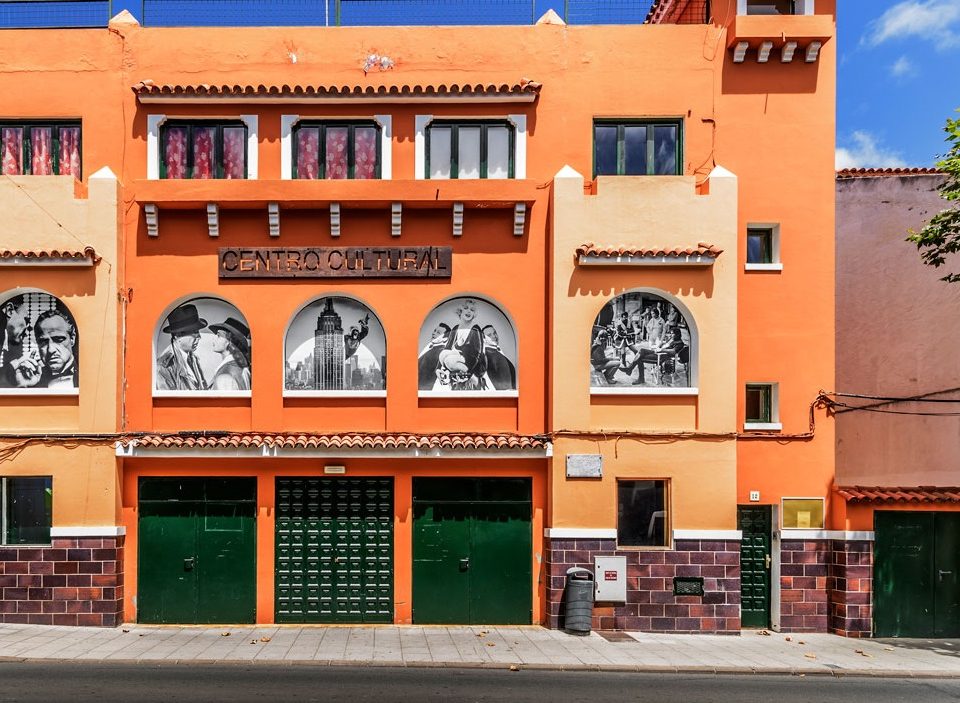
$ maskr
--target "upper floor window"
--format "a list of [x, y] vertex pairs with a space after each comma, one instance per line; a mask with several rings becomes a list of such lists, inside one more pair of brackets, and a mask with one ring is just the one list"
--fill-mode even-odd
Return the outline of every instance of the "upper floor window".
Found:
[[426, 177], [433, 179], [475, 179], [479, 178], [502, 179], [515, 177], [515, 127], [509, 120], [462, 120], [458, 121], [434, 120], [426, 128]]
[[757, 15], [808, 15], [813, 14], [813, 0], [739, 0], [738, 14]]
[[81, 178], [81, 128], [79, 122], [46, 122], [31, 121], [27, 122], [0, 122], [0, 160], [3, 175], [71, 175]]
[[677, 175], [681, 173], [681, 123], [677, 121], [615, 121], [601, 120], [594, 123], [594, 176], [605, 175]]
[[380, 159], [380, 126], [374, 122], [314, 122], [300, 121], [295, 128], [294, 150], [294, 177], [298, 179], [375, 179], [381, 177]]
[[241, 121], [171, 121], [165, 122], [161, 130], [160, 177], [170, 179], [247, 179], [247, 125]]

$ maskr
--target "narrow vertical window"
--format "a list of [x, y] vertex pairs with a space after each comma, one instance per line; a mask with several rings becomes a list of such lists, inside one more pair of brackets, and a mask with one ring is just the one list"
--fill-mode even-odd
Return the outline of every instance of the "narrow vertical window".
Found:
[[746, 388], [745, 405], [745, 419], [746, 423], [767, 424], [774, 422], [773, 409], [773, 388], [771, 384], [748, 384]]
[[772, 251], [772, 231], [768, 228], [749, 228], [747, 231], [747, 263], [752, 263], [765, 264], [773, 262]]

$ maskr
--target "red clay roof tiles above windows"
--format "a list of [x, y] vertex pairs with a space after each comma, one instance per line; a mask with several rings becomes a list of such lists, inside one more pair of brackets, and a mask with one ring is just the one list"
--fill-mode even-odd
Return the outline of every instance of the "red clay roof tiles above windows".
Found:
[[930, 486], [910, 487], [888, 487], [848, 486], [837, 488], [837, 493], [848, 502], [857, 503], [953, 503], [960, 502], [960, 487], [934, 487]]
[[599, 246], [589, 242], [578, 247], [575, 253], [578, 258], [582, 256], [615, 258], [620, 257], [677, 257], [702, 256], [715, 258], [721, 254], [723, 250], [709, 244], [701, 242], [695, 247], [664, 249], [666, 248], [655, 248]]
[[305, 434], [206, 433], [197, 432], [172, 435], [148, 435], [120, 441], [124, 447], [134, 442], [139, 447], [166, 448], [206, 448], [210, 449], [251, 448], [303, 449], [404, 450], [416, 449], [427, 450], [439, 449], [448, 450], [541, 450], [547, 448], [548, 440], [545, 436], [532, 435], [450, 433], [430, 435], [394, 433], [388, 434], [372, 434], [356, 433], [325, 435]]
[[132, 89], [141, 100], [155, 98], [209, 99], [331, 99], [410, 100], [440, 98], [503, 98], [508, 97], [534, 99], [540, 90], [542, 84], [522, 78], [518, 83], [439, 84], [365, 85], [298, 85], [162, 84], [157, 84], [149, 80], [138, 82]]
[[841, 169], [836, 172], [836, 179], [842, 179], [864, 177], [901, 176], [924, 175], [937, 175], [943, 173], [939, 169], [928, 167], [914, 167], [910, 168], [904, 167], [902, 168], [863, 168]]
[[100, 258], [92, 247], [86, 247], [82, 251], [76, 250], [0, 250], [0, 260], [23, 259], [34, 261], [41, 261], [47, 259], [72, 259], [77, 260], [88, 259], [94, 262], [98, 262]]

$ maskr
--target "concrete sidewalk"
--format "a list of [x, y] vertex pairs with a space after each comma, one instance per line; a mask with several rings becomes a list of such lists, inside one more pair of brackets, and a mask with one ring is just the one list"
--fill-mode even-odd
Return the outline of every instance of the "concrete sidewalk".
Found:
[[686, 635], [619, 633], [578, 637], [536, 626], [515, 627], [383, 626], [232, 626], [200, 627], [128, 625], [115, 629], [0, 624], [0, 661], [41, 660], [124, 662], [208, 662], [444, 667], [464, 667], [661, 672], [688, 672], [950, 677], [960, 677], [960, 641], [899, 640], [895, 641], [853, 640], [825, 634], [789, 635], [746, 631], [740, 636]]

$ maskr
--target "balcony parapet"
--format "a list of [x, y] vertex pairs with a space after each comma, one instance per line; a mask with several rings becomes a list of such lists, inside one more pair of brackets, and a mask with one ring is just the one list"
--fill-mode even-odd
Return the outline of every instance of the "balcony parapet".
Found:
[[769, 60], [774, 49], [779, 53], [779, 63], [789, 63], [797, 57], [808, 63], [817, 62], [821, 48], [835, 33], [834, 21], [831, 15], [738, 15], [728, 27], [727, 46], [733, 53], [734, 63], [744, 63], [748, 52], [754, 51], [758, 62], [764, 63]]

